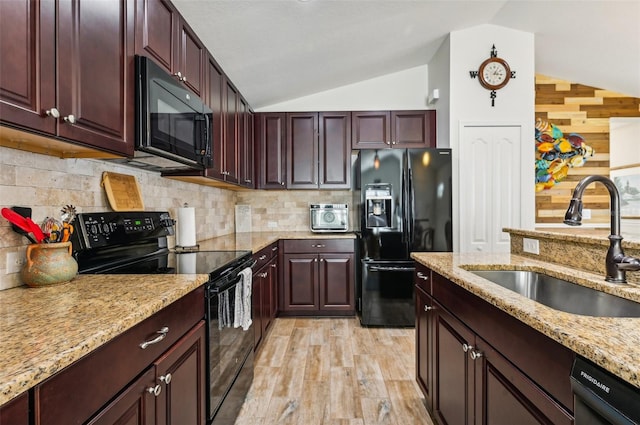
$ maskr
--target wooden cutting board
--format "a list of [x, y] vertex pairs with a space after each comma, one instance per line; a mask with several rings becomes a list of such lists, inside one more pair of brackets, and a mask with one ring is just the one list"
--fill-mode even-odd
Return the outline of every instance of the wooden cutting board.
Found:
[[110, 205], [113, 210], [117, 212], [124, 211], [144, 211], [144, 207], [139, 186], [135, 176], [110, 172], [103, 172], [102, 179], [102, 185], [104, 188]]

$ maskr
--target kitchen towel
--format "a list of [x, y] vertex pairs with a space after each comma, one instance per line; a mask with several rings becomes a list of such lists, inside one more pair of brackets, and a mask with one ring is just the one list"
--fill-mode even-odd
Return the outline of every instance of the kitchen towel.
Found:
[[230, 314], [229, 294], [229, 290], [227, 290], [218, 294], [218, 329], [220, 330], [226, 327], [231, 327], [232, 325]]
[[180, 247], [192, 247], [196, 246], [196, 231], [195, 208], [186, 206], [187, 204], [183, 207], [177, 209], [177, 226], [176, 245]]
[[241, 326], [244, 331], [248, 330], [252, 323], [251, 314], [251, 301], [252, 279], [252, 269], [249, 266], [238, 273], [241, 278], [241, 282], [236, 286], [234, 320], [234, 327], [236, 328]]

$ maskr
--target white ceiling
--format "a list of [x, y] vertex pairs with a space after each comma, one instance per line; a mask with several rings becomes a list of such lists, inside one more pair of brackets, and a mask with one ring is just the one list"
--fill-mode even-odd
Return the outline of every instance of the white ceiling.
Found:
[[496, 0], [237, 0], [174, 0], [172, 1], [254, 109], [429, 63], [430, 59], [450, 32], [484, 24], [498, 25], [535, 34], [535, 72], [640, 98], [640, 0]]

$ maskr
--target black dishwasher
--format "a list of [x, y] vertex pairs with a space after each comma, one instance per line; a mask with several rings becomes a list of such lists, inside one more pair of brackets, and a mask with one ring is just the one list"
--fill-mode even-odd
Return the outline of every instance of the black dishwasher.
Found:
[[574, 409], [575, 425], [627, 425], [640, 424], [640, 389], [626, 382], [584, 358], [577, 357], [572, 368], [571, 383], [574, 394]]

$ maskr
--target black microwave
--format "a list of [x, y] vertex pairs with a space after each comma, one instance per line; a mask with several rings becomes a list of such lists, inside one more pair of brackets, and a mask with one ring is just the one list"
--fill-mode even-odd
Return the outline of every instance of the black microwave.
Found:
[[212, 111], [202, 100], [149, 58], [142, 56], [136, 56], [136, 151], [134, 157], [129, 160], [130, 164], [158, 171], [177, 171], [187, 169], [205, 169], [212, 165], [211, 147], [212, 143]]

